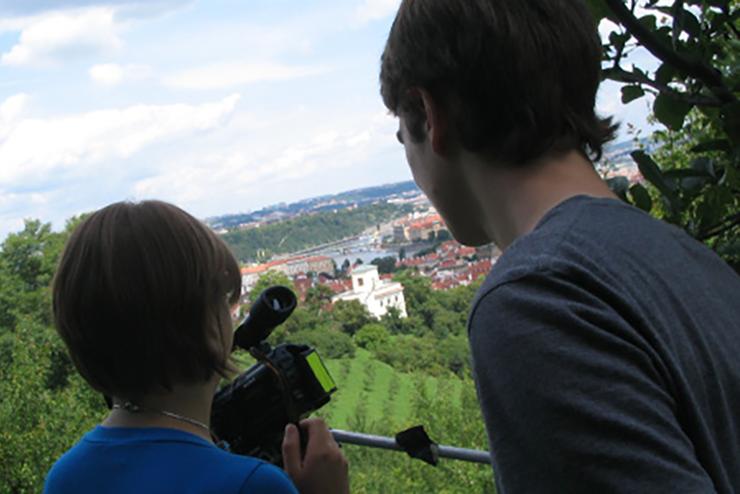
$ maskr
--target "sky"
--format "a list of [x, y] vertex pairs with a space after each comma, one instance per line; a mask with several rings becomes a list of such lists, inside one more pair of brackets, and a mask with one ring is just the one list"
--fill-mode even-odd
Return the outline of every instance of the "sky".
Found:
[[[382, 104], [378, 85], [379, 57], [400, 0], [0, 0], [0, 239], [22, 228], [24, 218], [37, 218], [61, 228], [67, 218], [122, 200], [161, 199], [175, 203], [200, 218], [254, 210], [268, 205], [363, 187], [412, 179], [401, 147], [395, 139], [397, 123]], [[645, 124], [645, 102], [621, 105], [617, 86], [604, 85], [599, 96], [599, 110], [642, 128]]]

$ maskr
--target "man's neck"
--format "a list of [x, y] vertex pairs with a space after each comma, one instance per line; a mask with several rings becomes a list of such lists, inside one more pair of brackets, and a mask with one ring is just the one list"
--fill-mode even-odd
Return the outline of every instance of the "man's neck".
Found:
[[485, 216], [481, 225], [490, 239], [504, 250], [520, 237], [532, 231], [547, 212], [562, 202], [574, 196], [583, 195], [595, 197], [617, 198], [596, 172], [591, 162], [578, 152], [573, 151], [567, 154], [544, 159], [523, 167], [507, 167], [485, 162], [478, 157], [469, 157], [467, 169], [468, 180]]

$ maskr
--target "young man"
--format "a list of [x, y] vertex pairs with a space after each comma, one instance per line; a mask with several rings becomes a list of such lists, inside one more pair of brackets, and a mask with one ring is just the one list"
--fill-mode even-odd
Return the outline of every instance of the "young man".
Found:
[[403, 0], [382, 56], [381, 83], [384, 103], [400, 119], [399, 137], [416, 182], [432, 201], [459, 242], [474, 246], [495, 242], [504, 252], [475, 299], [468, 324], [475, 378], [490, 441], [495, 479], [501, 493], [582, 492], [669, 493], [740, 492], [740, 278], [715, 254], [680, 231], [618, 200], [596, 173], [592, 164], [616, 128], [593, 112], [600, 79], [601, 47], [593, 20], [581, 0]]
[[237, 302], [242, 285], [237, 263], [225, 243], [199, 221], [173, 205], [155, 201], [137, 203], [116, 203], [96, 212], [80, 224], [67, 243], [53, 283], [54, 322], [78, 370], [93, 388], [113, 398], [113, 408], [102, 424], [88, 433], [53, 466], [44, 486], [47, 494], [116, 493], [297, 493], [348, 493], [347, 463], [325, 424], [319, 420], [303, 421], [309, 439], [303, 456], [296, 426], [288, 426], [282, 447], [286, 472], [253, 458], [231, 454], [214, 446], [209, 427], [212, 399], [219, 380], [233, 369], [230, 360], [233, 338], [230, 308]]

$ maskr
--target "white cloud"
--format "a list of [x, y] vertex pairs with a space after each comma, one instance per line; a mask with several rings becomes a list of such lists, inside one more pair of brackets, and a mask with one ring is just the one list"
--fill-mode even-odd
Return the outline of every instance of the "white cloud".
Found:
[[4, 65], [43, 65], [63, 60], [113, 52], [123, 45], [118, 33], [119, 26], [114, 22], [114, 9], [101, 7], [84, 10], [54, 12], [30, 18], [21, 31], [19, 42], [2, 55], [0, 59]]
[[163, 83], [167, 86], [175, 88], [207, 90], [231, 88], [236, 86], [260, 82], [283, 81], [295, 79], [319, 74], [327, 70], [321, 67], [286, 65], [269, 62], [267, 63], [220, 63], [191, 69], [165, 77]]
[[107, 64], [99, 64], [94, 66], [89, 69], [89, 75], [94, 82], [105, 85], [117, 85], [124, 79], [124, 71], [123, 67], [117, 64], [109, 63]]
[[115, 86], [125, 81], [140, 80], [148, 78], [151, 74], [151, 68], [144, 65], [121, 65], [113, 63], [106, 63], [92, 66], [88, 72], [90, 77], [95, 83], [106, 86]]
[[[0, 104], [0, 122], [3, 126], [12, 124], [22, 114], [26, 107], [29, 99], [28, 95], [24, 93], [19, 93], [8, 98]], [[5, 130], [0, 130], [0, 135], [4, 134]]]
[[[174, 160], [178, 164], [154, 176], [138, 181], [133, 188], [136, 198], [160, 198], [201, 210], [222, 213], [244, 207], [244, 199], [258, 195], [263, 202], [275, 202], [276, 193], [289, 187], [301, 187], [303, 180], [320, 176], [330, 178], [336, 170], [356, 166], [387, 146], [397, 147], [394, 137], [397, 123], [385, 112], [348, 118], [343, 122], [326, 123], [310, 132], [306, 131], [306, 121], [321, 121], [315, 114], [292, 115], [289, 119], [271, 122], [270, 128], [262, 129], [247, 142], [237, 142], [227, 149], [210, 148], [181, 160]], [[279, 135], [300, 136], [292, 144], [285, 146], [285, 139], [270, 142], [259, 138], [264, 135], [276, 135], [275, 129], [280, 129]], [[312, 195], [310, 191], [303, 191], [302, 196], [307, 197]]]
[[367, 22], [382, 19], [396, 13], [400, 4], [400, 0], [364, 0], [362, 4], [357, 7], [356, 14], [357, 17], [360, 22]]
[[[103, 110], [74, 115], [41, 119], [35, 118], [21, 118], [0, 136], [0, 190], [11, 190], [21, 184], [25, 187], [32, 187], [34, 183], [44, 183], [65, 173], [72, 173], [77, 176], [84, 176], [89, 173], [100, 173], [100, 167], [117, 160], [128, 158], [148, 146], [212, 129], [220, 125], [234, 112], [239, 96], [235, 94], [216, 102], [197, 105], [174, 104], [170, 105], [139, 105], [121, 109]], [[7, 100], [0, 108], [11, 107], [17, 103]]]

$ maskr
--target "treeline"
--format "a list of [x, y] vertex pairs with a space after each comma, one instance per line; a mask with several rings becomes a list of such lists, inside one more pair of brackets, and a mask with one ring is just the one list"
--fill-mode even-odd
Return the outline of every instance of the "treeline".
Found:
[[236, 256], [244, 262], [268, 259], [276, 254], [295, 252], [355, 235], [370, 227], [387, 222], [410, 212], [412, 207], [405, 205], [396, 205], [383, 202], [345, 210], [315, 213], [280, 222], [246, 230], [237, 230], [224, 234], [223, 238], [232, 248]]
[[58, 258], [69, 231], [76, 221], [70, 222], [64, 233], [53, 232], [49, 224], [43, 224], [38, 221], [27, 221], [22, 232], [10, 234], [0, 246], [0, 459], [0, 493], [29, 493], [41, 491], [46, 473], [56, 459], [88, 430], [101, 420], [107, 411], [101, 396], [90, 389], [77, 374], [60, 339], [51, 326], [50, 284]]

